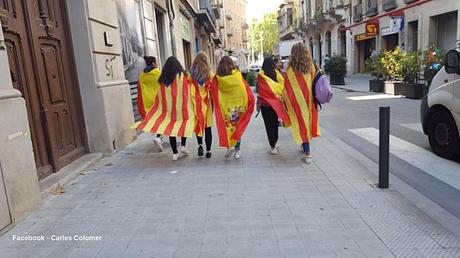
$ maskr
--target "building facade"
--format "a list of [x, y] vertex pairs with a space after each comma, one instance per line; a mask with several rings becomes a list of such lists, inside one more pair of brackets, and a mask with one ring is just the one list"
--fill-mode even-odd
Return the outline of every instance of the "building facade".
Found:
[[214, 54], [222, 45], [216, 25], [223, 7], [218, 0], [96, 0], [36, 1], [6, 0], [0, 2], [0, 78], [2, 82], [0, 86], [0, 231], [16, 223], [40, 206], [42, 194], [50, 191], [45, 187], [55, 187], [62, 178], [61, 172], [74, 163], [83, 161], [94, 153], [109, 155], [123, 148], [135, 139], [135, 132], [128, 128], [135, 122], [137, 77], [144, 66], [143, 55], [156, 56], [161, 67], [169, 56], [176, 55], [187, 70], [198, 51], [205, 51], [214, 60]]

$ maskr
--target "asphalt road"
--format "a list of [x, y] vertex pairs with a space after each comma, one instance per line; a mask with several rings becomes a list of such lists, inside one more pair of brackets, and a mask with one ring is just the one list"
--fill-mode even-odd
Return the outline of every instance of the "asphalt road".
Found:
[[[378, 147], [363, 137], [350, 131], [354, 129], [371, 128], [379, 129], [379, 107], [388, 105], [391, 109], [391, 118], [390, 135], [401, 139], [402, 144], [400, 149], [422, 147], [421, 152], [429, 156], [431, 152], [427, 136], [418, 130], [413, 128], [420, 124], [420, 117], [419, 110], [421, 101], [403, 98], [361, 100], [353, 100], [349, 97], [368, 96], [372, 94], [343, 91], [335, 89], [332, 103], [325, 105], [321, 113], [321, 126], [355, 149], [359, 151], [372, 160], [378, 163]], [[417, 157], [409, 161], [402, 151], [402, 155], [390, 155], [390, 172], [404, 181], [460, 219], [460, 189], [450, 184], [448, 180], [440, 180], [439, 175], [428, 172], [435, 166], [449, 162], [436, 156], [427, 166], [417, 166]], [[458, 172], [458, 177], [454, 174], [454, 180], [460, 180], [460, 163], [450, 163], [449, 170], [457, 170], [445, 172], [450, 174]], [[418, 162], [423, 163], [423, 160]]]

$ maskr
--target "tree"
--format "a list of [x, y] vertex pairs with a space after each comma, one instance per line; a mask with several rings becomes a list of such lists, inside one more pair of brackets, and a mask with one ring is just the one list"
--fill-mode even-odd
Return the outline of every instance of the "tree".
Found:
[[249, 35], [250, 45], [253, 44], [253, 50], [257, 53], [261, 53], [261, 40], [264, 54], [270, 55], [273, 54], [274, 50], [277, 46], [279, 42], [279, 31], [277, 17], [277, 12], [273, 12], [265, 15], [262, 20], [252, 22], [251, 26], [250, 24]]

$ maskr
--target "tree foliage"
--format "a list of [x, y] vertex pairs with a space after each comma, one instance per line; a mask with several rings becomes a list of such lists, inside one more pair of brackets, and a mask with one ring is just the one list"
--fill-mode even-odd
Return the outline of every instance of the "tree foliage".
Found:
[[277, 17], [277, 12], [273, 12], [265, 15], [262, 20], [254, 21], [251, 23], [249, 31], [249, 45], [253, 44], [253, 48], [256, 54], [261, 53], [261, 37], [262, 39], [263, 50], [264, 54], [273, 54], [273, 53], [279, 42], [279, 33]]

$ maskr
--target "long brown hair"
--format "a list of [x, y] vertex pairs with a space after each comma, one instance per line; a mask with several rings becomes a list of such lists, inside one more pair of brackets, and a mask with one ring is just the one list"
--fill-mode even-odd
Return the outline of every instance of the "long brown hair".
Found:
[[196, 81], [203, 81], [209, 78], [209, 74], [211, 70], [211, 68], [208, 57], [206, 53], [201, 51], [197, 55], [194, 60], [191, 68], [190, 71], [192, 78]]
[[217, 75], [222, 77], [223, 76], [227, 76], [232, 74], [232, 71], [236, 69], [236, 67], [232, 59], [228, 56], [224, 56], [220, 61], [217, 68]]
[[313, 62], [312, 61], [312, 57], [310, 52], [306, 46], [305, 45], [305, 44], [299, 42], [294, 45], [291, 50], [291, 55], [290, 55], [288, 67], [291, 67], [294, 71], [303, 73], [304, 74], [308, 72], [311, 68]]
[[176, 78], [177, 75], [186, 74], [186, 72], [180, 63], [178, 59], [173, 56], [171, 56], [166, 61], [158, 81], [166, 86], [168, 86], [172, 84]]

